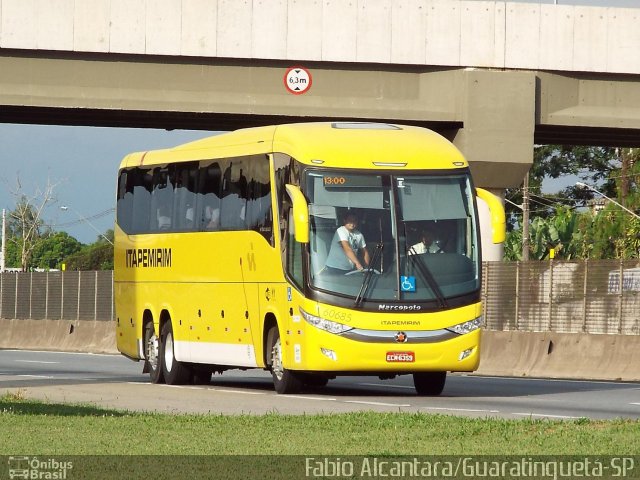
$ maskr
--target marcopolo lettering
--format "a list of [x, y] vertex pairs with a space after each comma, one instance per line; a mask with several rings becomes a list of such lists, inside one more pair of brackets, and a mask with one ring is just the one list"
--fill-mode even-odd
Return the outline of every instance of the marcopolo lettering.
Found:
[[172, 263], [172, 253], [171, 248], [141, 248], [137, 249], [126, 249], [126, 268], [144, 268], [167, 267], [171, 267]]
[[385, 304], [378, 304], [378, 311], [418, 311], [423, 308], [419, 305], [413, 305], [391, 304], [393, 305]]

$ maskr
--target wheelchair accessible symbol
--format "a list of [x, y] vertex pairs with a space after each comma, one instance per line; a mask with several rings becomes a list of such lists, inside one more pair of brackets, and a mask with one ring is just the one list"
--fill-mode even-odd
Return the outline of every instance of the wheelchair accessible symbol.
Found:
[[413, 276], [402, 276], [400, 277], [401, 283], [401, 291], [406, 292], [415, 292], [416, 290], [416, 278]]

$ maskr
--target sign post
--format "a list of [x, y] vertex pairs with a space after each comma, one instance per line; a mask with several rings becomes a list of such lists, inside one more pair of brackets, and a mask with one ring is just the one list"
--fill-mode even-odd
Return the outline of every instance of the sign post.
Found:
[[311, 88], [312, 82], [312, 77], [310, 72], [306, 69], [302, 67], [290, 67], [286, 72], [283, 79], [285, 87], [289, 92], [295, 95], [300, 95], [306, 93]]

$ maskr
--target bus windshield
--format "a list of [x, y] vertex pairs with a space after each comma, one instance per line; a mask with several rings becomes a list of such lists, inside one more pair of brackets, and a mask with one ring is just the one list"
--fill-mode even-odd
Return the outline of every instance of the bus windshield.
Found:
[[447, 299], [475, 292], [480, 288], [477, 229], [471, 182], [467, 173], [440, 175], [410, 174], [394, 175], [313, 170], [306, 173], [305, 192], [309, 201], [310, 227], [310, 283], [312, 288], [344, 297], [353, 297], [356, 306], [363, 301], [387, 302], [392, 300], [415, 304], [431, 301], [443, 308], [447, 306]]

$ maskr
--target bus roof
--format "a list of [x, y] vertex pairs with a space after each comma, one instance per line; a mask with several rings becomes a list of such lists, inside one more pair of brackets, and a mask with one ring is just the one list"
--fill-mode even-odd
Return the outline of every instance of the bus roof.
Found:
[[314, 123], [301, 123], [243, 129], [206, 138], [169, 149], [135, 153], [128, 156], [123, 160], [121, 167], [160, 164], [169, 162], [221, 158], [277, 152], [288, 154], [305, 164], [315, 164], [328, 167], [379, 169], [399, 168], [408, 169], [447, 169], [468, 167], [467, 162], [457, 148], [440, 134], [424, 128], [392, 124], [352, 122], [320, 122]]

